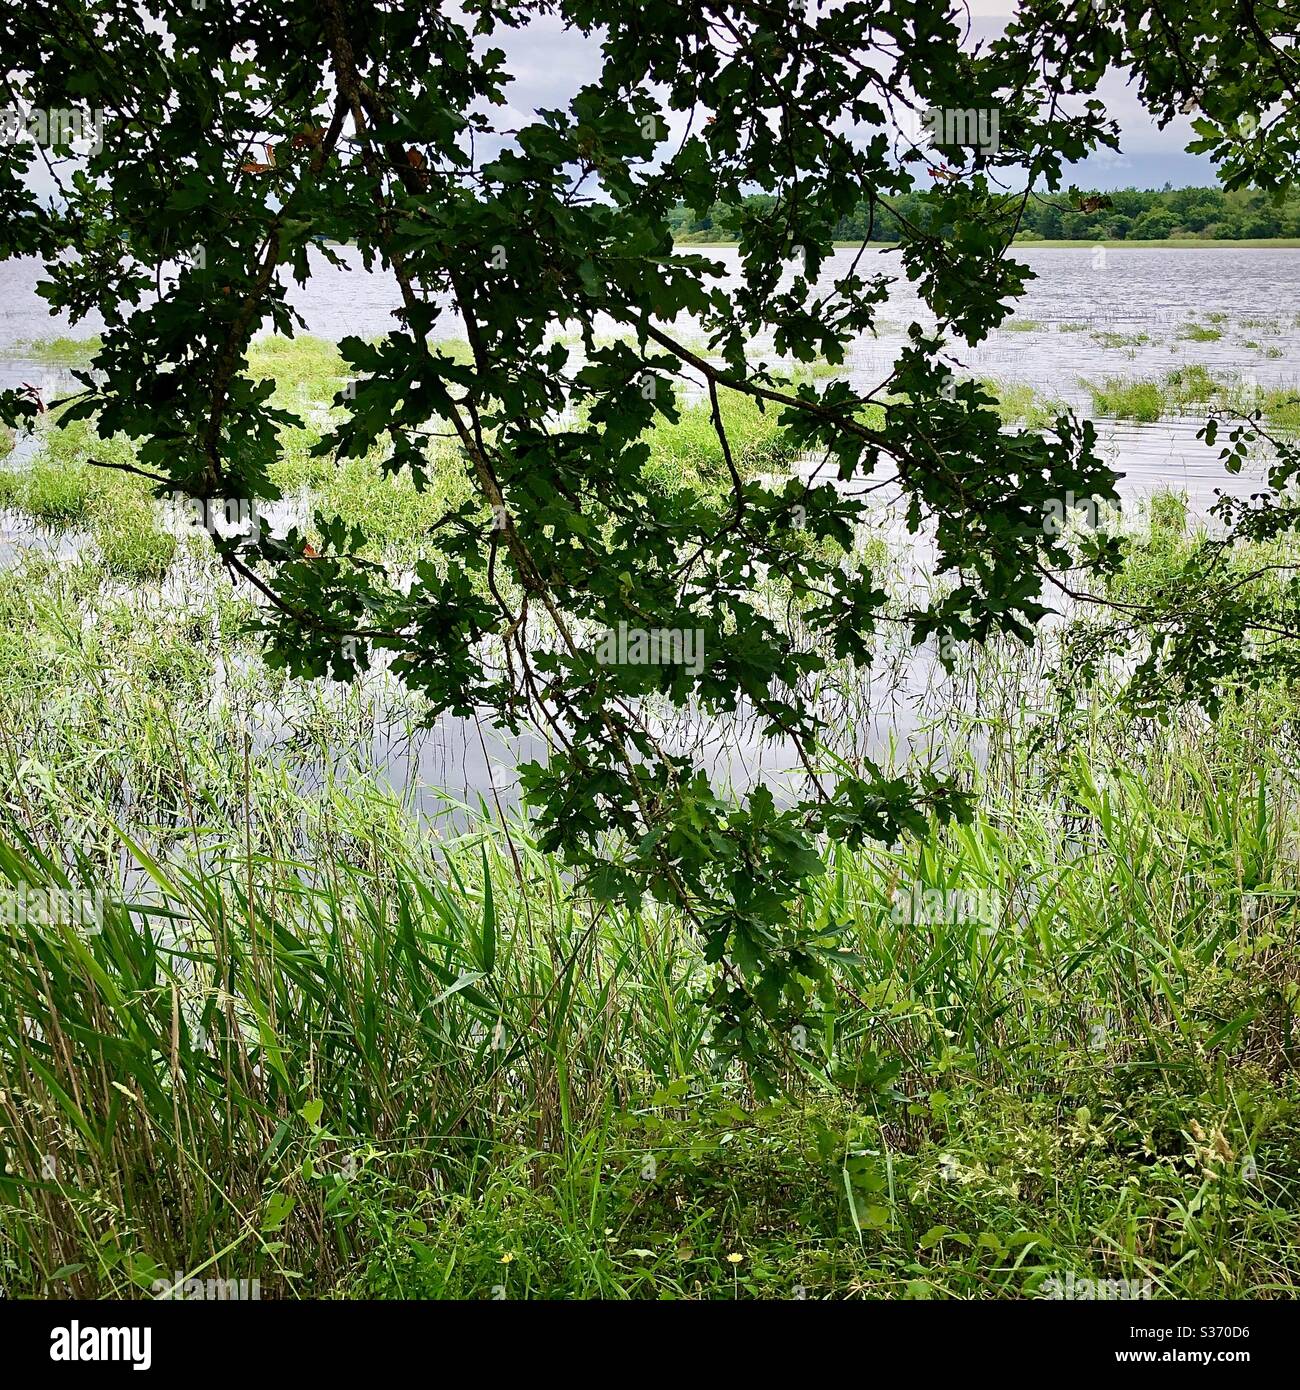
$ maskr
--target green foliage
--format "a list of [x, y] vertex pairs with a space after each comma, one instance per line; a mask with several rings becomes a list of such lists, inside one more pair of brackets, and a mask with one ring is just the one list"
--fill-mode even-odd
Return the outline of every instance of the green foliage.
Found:
[[[727, 485], [723, 448], [707, 402], [684, 406], [675, 421], [658, 420], [649, 441], [652, 453], [649, 467], [666, 480], [697, 492], [709, 491], [724, 502]], [[777, 409], [764, 409], [750, 397], [729, 391], [721, 396], [720, 407], [732, 459], [742, 479], [751, 480], [762, 475], [783, 474], [795, 450], [783, 438]]]
[[1105, 331], [1091, 333], [1091, 338], [1101, 346], [1109, 349], [1128, 348], [1133, 348], [1147, 345], [1150, 341], [1149, 335], [1144, 332], [1133, 334], [1126, 334]]
[[[261, 1281], [263, 1297], [550, 1298], [1017, 1298], [1041, 1296], [1049, 1277], [1151, 1279], [1152, 1298], [1295, 1296], [1300, 1123], [1293, 1062], [1298, 904], [1294, 689], [1281, 682], [1232, 703], [1214, 724], [1191, 712], [1157, 727], [1123, 713], [1107, 689], [1080, 703], [1067, 647], [1045, 649], [1034, 669], [1006, 642], [964, 673], [974, 698], [935, 712], [948, 736], [939, 756], [960, 758], [977, 723], [991, 754], [973, 779], [983, 812], [961, 828], [928, 823], [894, 847], [831, 848], [829, 870], [792, 900], [794, 923], [833, 938], [846, 988], [833, 1011], [787, 1036], [779, 1101], [758, 1102], [741, 1069], [715, 1072], [703, 996], [711, 968], [683, 911], [600, 902], [576, 887], [519, 816], [420, 816], [380, 786], [348, 730], [374, 726], [381, 687], [354, 684], [335, 699], [252, 664], [232, 671], [225, 705], [211, 704], [218, 662], [236, 669], [238, 613], [220, 588], [189, 613], [131, 603], [102, 582], [102, 560], [69, 571], [36, 552], [0, 577], [0, 882], [103, 889], [103, 930], [6, 923], [0, 959], [0, 1266], [8, 1295], [145, 1296], [177, 1270]], [[1152, 499], [1151, 552], [1127, 563], [1175, 580], [1191, 545], [1180, 497]], [[990, 896], [976, 914], [899, 915], [909, 887]], [[241, 711], [258, 706], [293, 736], [246, 759]], [[1060, 707], [1040, 694], [1060, 674]]]
[[[520, 770], [537, 845], [598, 902], [683, 912], [706, 959], [716, 1065], [743, 1062], [764, 1094], [776, 1085], [791, 1023], [835, 1010], [841, 961], [828, 930], [793, 911], [825, 873], [825, 846], [886, 844], [970, 817], [967, 789], [951, 775], [896, 776], [861, 761], [828, 766], [818, 708], [797, 693], [841, 663], [869, 664], [877, 627], [888, 617], [950, 665], [966, 643], [1030, 642], [1052, 605], [1043, 577], [1079, 560], [1104, 578], [1118, 552], [1104, 543], [1079, 556], [1045, 519], [1064, 497], [1116, 497], [1091, 424], [1064, 414], [1046, 428], [1011, 426], [979, 383], [956, 380], [951, 363], [1009, 321], [1032, 273], [1009, 255], [1036, 199], [1002, 190], [1023, 179], [1053, 202], [1065, 234], [1101, 210], [1138, 236], [1164, 234], [1166, 214], [1061, 187], [1066, 166], [1119, 141], [1096, 91], [1107, 68], [1127, 66], [1160, 118], [1202, 101], [1197, 132], [1236, 188], [1286, 191], [1294, 138], [1271, 125], [1253, 142], [1226, 123], [1289, 104], [1282, 14], [1256, 21], [1196, 3], [1154, 34], [1139, 6], [1109, 13], [1027, 0], [1001, 34], [974, 53], [961, 12], [874, 3], [619, 7], [588, 0], [517, 0], [464, 12], [374, 0], [286, 0], [251, 62], [248, 36], [267, 32], [262, 0], [235, 0], [220, 13], [76, 0], [59, 25], [20, 11], [5, 38], [11, 100], [29, 107], [101, 110], [105, 134], [58, 199], [41, 200], [27, 177], [38, 152], [25, 140], [0, 148], [0, 255], [42, 257], [44, 299], [75, 321], [95, 311], [107, 326], [60, 419], [94, 432], [74, 444], [86, 469], [34, 474], [24, 488], [33, 513], [63, 525], [97, 516], [97, 464], [116, 464], [153, 491], [256, 503], [279, 499], [282, 478], [336, 496], [304, 529], [211, 538], [226, 570], [257, 595], [267, 661], [286, 676], [347, 681], [380, 660], [430, 711], [549, 731], [549, 756]], [[713, 717], [746, 705], [810, 774], [788, 802], [759, 787], [738, 803], [657, 736], [662, 703]], [[289, 295], [341, 241], [389, 278], [400, 304], [386, 336], [292, 353], [283, 344], [300, 325]], [[489, 115], [510, 100], [507, 59], [493, 37], [544, 16], [601, 42], [591, 81], [503, 136]], [[909, 532], [926, 531], [940, 585], [896, 613], [857, 541], [868, 494], [896, 486]], [[902, 275], [923, 305], [885, 379], [871, 388], [811, 371], [840, 369]], [[893, 150], [890, 115], [919, 101], [937, 109], [999, 113], [998, 141]], [[739, 244], [737, 273], [724, 282], [707, 256], [673, 254], [676, 209], [721, 209]], [[841, 228], [866, 202], [867, 234], [892, 228], [897, 251], [814, 288]], [[697, 659], [607, 660], [607, 635], [690, 634]], [[128, 573], [158, 572], [165, 544], [152, 537], [105, 550]], [[31, 427], [42, 403], [24, 388], [0, 393], [3, 423]], [[1209, 63], [1173, 63], [1179, 42], [1218, 61], [1214, 100], [1186, 82]], [[683, 453], [670, 487], [651, 459], [658, 432]], [[821, 460], [812, 478], [769, 476], [793, 454]], [[684, 383], [703, 394], [716, 444], [703, 447], [704, 413], [683, 409]], [[1228, 670], [1218, 659], [1191, 684], [1209, 700]], [[340, 367], [340, 390], [327, 411], [310, 402]], [[773, 356], [809, 369], [790, 383], [764, 365]], [[447, 502], [438, 514], [407, 504], [426, 490]], [[1290, 454], [1270, 480], [1281, 489], [1299, 466]], [[1246, 627], [1209, 651], [1242, 652]], [[375, 490], [375, 469], [397, 478], [388, 497]]]
[[[1024, 205], [1018, 241], [1147, 241], [1173, 238], [1193, 240], [1248, 240], [1300, 238], [1300, 196], [1292, 192], [1281, 203], [1254, 189], [1229, 190], [1216, 186], [1150, 190], [1077, 190], [1066, 196], [1032, 198]], [[899, 242], [903, 227], [918, 222], [925, 206], [923, 193], [912, 191], [891, 199], [888, 207], [877, 207], [873, 223], [870, 202], [865, 200], [837, 220], [834, 230], [836, 240], [852, 244], [867, 240], [887, 244]], [[685, 245], [734, 242], [742, 219], [740, 208], [752, 214], [770, 207], [768, 195], [750, 194], [730, 209], [719, 204], [700, 216], [679, 205], [669, 214], [675, 240]]]
[[[93, 537], [109, 575], [132, 583], [161, 580], [176, 554], [176, 539], [162, 526], [160, 509], [146, 480], [118, 469], [135, 457], [127, 440], [101, 440], [89, 422], [53, 418], [42, 428], [40, 451], [30, 467], [21, 471], [6, 471], [0, 484], [0, 501], [55, 532], [84, 527]], [[98, 467], [90, 462], [91, 454], [108, 467]]]

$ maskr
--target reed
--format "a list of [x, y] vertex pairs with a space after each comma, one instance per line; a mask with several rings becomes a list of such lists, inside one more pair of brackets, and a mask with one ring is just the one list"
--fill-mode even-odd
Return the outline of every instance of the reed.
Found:
[[[353, 687], [303, 686], [263, 667], [244, 628], [251, 609], [201, 550], [181, 546], [159, 580], [125, 582], [98, 546], [61, 556], [35, 547], [0, 573], [0, 1255], [5, 1295], [155, 1296], [182, 1275], [259, 1281], [263, 1297], [1033, 1297], [1050, 1277], [1150, 1279], [1153, 1296], [1295, 1297], [1300, 1130], [1296, 1077], [1297, 729], [1294, 689], [1284, 681], [1230, 697], [1215, 721], [1179, 711], [1160, 724], [1123, 711], [1108, 680], [1089, 690], [1070, 679], [1070, 621], [1029, 649], [1002, 644], [972, 651], [950, 677], [920, 675], [885, 633], [872, 675], [836, 668], [809, 694], [841, 712], [826, 762], [864, 755], [880, 708], [909, 709], [914, 735], [884, 761], [948, 767], [970, 784], [979, 808], [973, 821], [860, 852], [827, 844], [827, 871], [791, 909], [837, 952], [838, 986], [791, 1039], [782, 1100], [758, 1104], [742, 1071], [717, 1068], [700, 999], [714, 972], [674, 912], [597, 903], [537, 845], [503, 778], [494, 797], [458, 801], [420, 775], [425, 711], [377, 671]], [[1150, 537], [1132, 545], [1118, 592], [1168, 580], [1198, 541], [1174, 495], [1152, 500]], [[340, 507], [390, 507], [393, 552], [419, 544], [419, 520], [360, 465], [333, 484]], [[103, 904], [99, 930], [16, 910], [49, 889]], [[873, 566], [904, 603], [911, 580], [886, 542], [871, 539]], [[82, 442], [59, 440], [44, 466], [80, 484]], [[754, 447], [776, 447], [764, 420]]]

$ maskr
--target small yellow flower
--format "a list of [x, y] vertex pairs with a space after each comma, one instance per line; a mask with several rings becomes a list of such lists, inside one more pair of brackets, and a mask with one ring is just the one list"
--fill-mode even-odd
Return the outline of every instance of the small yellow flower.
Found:
[[508, 1264], [513, 1261], [514, 1257], [512, 1253], [508, 1252], [502, 1256], [500, 1262], [503, 1264]]
[[727, 1262], [733, 1265], [738, 1265], [743, 1261], [744, 1257], [742, 1253], [733, 1253], [726, 1255]]

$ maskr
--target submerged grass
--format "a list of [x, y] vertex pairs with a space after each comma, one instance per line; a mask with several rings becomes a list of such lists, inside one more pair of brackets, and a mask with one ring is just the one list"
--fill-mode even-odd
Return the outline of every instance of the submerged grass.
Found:
[[[333, 399], [353, 384], [338, 345], [310, 336], [257, 338], [249, 352], [249, 378], [274, 380], [276, 404], [302, 413], [305, 424], [280, 430], [281, 455], [270, 476], [285, 497], [301, 500], [309, 535], [316, 536], [311, 519], [316, 511], [351, 522], [365, 521], [371, 540], [370, 554], [410, 560], [421, 556], [432, 524], [471, 494], [462, 462], [451, 447], [429, 446], [427, 487], [417, 490], [408, 473], [395, 478], [385, 471], [383, 449], [341, 463], [313, 452], [330, 425]], [[177, 553], [175, 540], [161, 524], [149, 481], [125, 472], [91, 466], [90, 458], [118, 467], [134, 462], [134, 450], [126, 438], [100, 439], [91, 422], [62, 423], [54, 411], [40, 429], [38, 453], [29, 469], [0, 473], [0, 503], [51, 530], [86, 529], [94, 536], [111, 571], [125, 579], [143, 581], [160, 577]], [[655, 487], [692, 490], [721, 499], [730, 487], [709, 405], [687, 393], [679, 400], [677, 420], [661, 416], [650, 436], [651, 456], [644, 472]], [[720, 394], [721, 413], [737, 467], [745, 478], [782, 471], [794, 455], [779, 423], [780, 408], [764, 408], [748, 396], [724, 389]], [[842, 369], [820, 364], [786, 364], [785, 373], [794, 383], [836, 374]], [[452, 341], [434, 344], [435, 350], [457, 361], [467, 360], [469, 345]], [[68, 340], [88, 360], [98, 340]]]
[[[727, 486], [721, 445], [712, 420], [711, 408], [707, 402], [699, 401], [682, 406], [676, 422], [663, 418], [657, 423], [650, 440], [652, 454], [651, 475], [668, 484], [715, 488]], [[720, 393], [720, 409], [738, 472], [746, 478], [783, 469], [794, 456], [794, 449], [785, 442], [779, 422], [780, 408], [763, 408], [753, 398], [729, 391]]]
[[26, 358], [49, 366], [81, 367], [89, 364], [102, 346], [102, 340], [98, 335], [79, 338], [59, 336], [29, 340], [19, 340], [6, 350], [5, 356]]
[[1300, 387], [1264, 387], [1247, 379], [1217, 375], [1198, 363], [1171, 370], [1160, 379], [1109, 377], [1100, 382], [1084, 382], [1091, 395], [1094, 415], [1146, 423], [1210, 408], [1224, 408], [1249, 414], [1257, 410], [1273, 429], [1290, 433], [1300, 429]]
[[91, 458], [113, 465], [129, 463], [135, 455], [125, 438], [101, 439], [89, 421], [55, 422], [41, 430], [40, 451], [29, 468], [0, 474], [0, 505], [17, 512], [53, 532], [84, 530], [93, 538], [109, 575], [131, 583], [161, 580], [178, 551], [177, 539], [162, 526], [161, 513], [147, 480], [112, 467], [104, 468], [89, 463]]
[[1068, 404], [1058, 398], [1048, 397], [1027, 383], [1010, 381], [986, 381], [979, 383], [994, 398], [996, 411], [1005, 425], [1021, 425], [1029, 429], [1050, 429], [1056, 419], [1068, 411]]
[[1149, 335], [1145, 332], [1127, 334], [1111, 331], [1096, 331], [1091, 334], [1091, 339], [1105, 349], [1131, 349], [1148, 345], [1151, 340]]

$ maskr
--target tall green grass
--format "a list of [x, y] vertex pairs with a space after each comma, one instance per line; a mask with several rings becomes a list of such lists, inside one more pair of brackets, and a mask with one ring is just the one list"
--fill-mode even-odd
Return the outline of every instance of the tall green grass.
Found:
[[[214, 591], [207, 608], [140, 609], [98, 587], [93, 568], [55, 569], [37, 558], [0, 580], [0, 633], [20, 632], [0, 670], [0, 882], [102, 889], [110, 903], [101, 933], [12, 923], [0, 954], [0, 1274], [7, 1293], [143, 1294], [176, 1274], [261, 1280], [265, 1296], [940, 1297], [1030, 1296], [1050, 1273], [1151, 1279], [1156, 1296], [1294, 1295], [1299, 1135], [1293, 1065], [1297, 880], [1294, 705], [1285, 690], [1236, 704], [1213, 726], [1187, 716], [1158, 731], [1098, 705], [1034, 716], [1027, 670], [990, 651], [974, 675], [985, 695], [948, 708], [949, 748], [982, 796], [976, 821], [863, 854], [828, 845], [830, 871], [793, 910], [837, 937], [845, 952], [838, 1005], [793, 1042], [784, 1101], [757, 1106], [741, 1073], [716, 1071], [699, 998], [712, 972], [673, 913], [593, 904], [536, 848], [520, 818], [426, 804], [376, 786], [364, 742], [382, 694], [302, 692], [238, 658], [237, 615]], [[909, 889], [987, 894], [987, 918], [900, 921], [896, 902]], [[256, 709], [277, 728], [274, 743], [243, 723]], [[212, 703], [217, 660], [227, 664], [225, 699]], [[962, 755], [981, 738], [990, 750], [982, 764]]]
[[[977, 796], [974, 821], [858, 852], [826, 844], [828, 871], [791, 910], [842, 947], [836, 999], [791, 1037], [783, 1099], [759, 1105], [742, 1070], [717, 1067], [701, 1002], [714, 974], [674, 912], [594, 903], [536, 844], [511, 804], [458, 806], [408, 768], [389, 785], [370, 741], [378, 728], [414, 743], [425, 711], [377, 672], [350, 690], [305, 687], [261, 666], [245, 626], [251, 610], [199, 550], [158, 589], [172, 555], [114, 557], [109, 526], [149, 538], [147, 483], [85, 466], [89, 452], [127, 447], [80, 430], [54, 431], [8, 498], [49, 528], [84, 527], [99, 541], [65, 562], [34, 550], [0, 574], [0, 903], [22, 885], [93, 891], [107, 903], [101, 931], [3, 918], [0, 928], [0, 1291], [8, 1295], [146, 1296], [181, 1275], [261, 1280], [264, 1297], [1033, 1297], [1049, 1275], [1149, 1280], [1155, 1297], [1296, 1296], [1300, 1127], [1296, 1078], [1297, 708], [1288, 683], [1229, 696], [1217, 721], [1180, 711], [1159, 725], [1122, 712], [1112, 686], [1083, 690], [1070, 679], [1069, 626], [1029, 651], [993, 644], [924, 689], [912, 759], [953, 768]], [[383, 477], [377, 457], [338, 468], [309, 456], [321, 421], [287, 435], [276, 481], [372, 528], [386, 557], [417, 551], [432, 504]], [[840, 714], [824, 758], [855, 756], [881, 710], [907, 695], [883, 638], [873, 679], [835, 668], [815, 694]], [[695, 405], [655, 432], [650, 465], [667, 485], [726, 490], [708, 410]], [[1172, 582], [1198, 543], [1179, 498], [1161, 495], [1115, 593]], [[746, 472], [777, 470], [789, 456], [774, 417], [725, 398], [723, 413]], [[263, 348], [255, 367], [316, 401], [337, 357], [313, 345]], [[1219, 386], [1187, 368], [1158, 389], [1199, 405]], [[1032, 422], [1057, 404], [1005, 389], [1004, 418]], [[899, 907], [915, 894], [982, 908], [920, 916]], [[435, 459], [433, 496], [451, 496], [455, 467]], [[889, 547], [872, 539], [872, 565], [891, 586]]]

